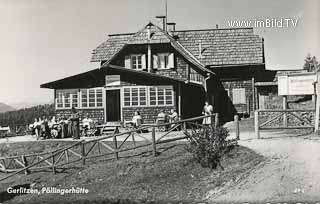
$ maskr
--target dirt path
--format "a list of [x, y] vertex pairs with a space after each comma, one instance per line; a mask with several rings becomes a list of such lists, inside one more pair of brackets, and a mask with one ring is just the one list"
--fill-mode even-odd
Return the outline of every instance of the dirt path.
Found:
[[[299, 137], [273, 138], [257, 140], [256, 139], [240, 141], [239, 144], [247, 147], [266, 157], [266, 161], [251, 171], [239, 182], [235, 184], [231, 184], [226, 190], [219, 194], [211, 196], [211, 200], [220, 202], [231, 201], [261, 202], [284, 201], [320, 201], [320, 136], [308, 137]], [[269, 133], [269, 136], [278, 136], [275, 134]]]

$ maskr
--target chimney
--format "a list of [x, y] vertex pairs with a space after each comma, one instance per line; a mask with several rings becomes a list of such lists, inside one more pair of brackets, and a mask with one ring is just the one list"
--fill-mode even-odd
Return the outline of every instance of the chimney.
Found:
[[166, 16], [156, 16], [156, 18], [159, 19], [157, 20], [161, 22], [158, 24], [162, 24], [162, 28], [165, 32], [166, 30]]
[[176, 30], [175, 29], [176, 23], [172, 22], [168, 23], [167, 22], [168, 28], [168, 32], [172, 32]]
[[216, 25], [216, 29], [219, 29], [219, 25], [217, 23]]

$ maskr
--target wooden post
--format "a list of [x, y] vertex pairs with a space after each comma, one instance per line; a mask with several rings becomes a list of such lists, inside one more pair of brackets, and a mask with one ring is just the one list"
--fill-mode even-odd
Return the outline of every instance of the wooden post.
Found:
[[320, 114], [319, 116], [320, 112], [320, 98], [318, 95], [316, 98], [316, 103], [315, 118], [314, 116], [315, 120], [315, 126], [314, 130], [316, 134], [319, 130], [319, 124]]
[[181, 110], [181, 86], [179, 83], [178, 88], [178, 114], [181, 118], [182, 115]]
[[254, 115], [254, 119], [255, 123], [254, 121], [255, 130], [255, 134], [258, 140], [259, 139], [260, 139], [259, 124], [259, 112], [260, 111], [256, 110]]
[[236, 139], [239, 140], [240, 140], [240, 135], [239, 120], [239, 116], [237, 115], [235, 115], [234, 118], [235, 127], [236, 131]]
[[[252, 104], [253, 102], [252, 107], [253, 108], [252, 111], [253, 113], [255, 110], [256, 101], [255, 94], [256, 94], [255, 87], [255, 79], [253, 76], [251, 82], [252, 80]], [[252, 116], [252, 112], [250, 115]]]
[[317, 75], [316, 92], [315, 96], [316, 102], [315, 118], [314, 116], [315, 120], [315, 127], [314, 131], [317, 133], [319, 130], [319, 120], [320, 114], [319, 116], [320, 112], [320, 99], [319, 95], [320, 91], [320, 83], [319, 85], [320, 81], [319, 82], [320, 78], [320, 73], [318, 70]]
[[214, 122], [214, 126], [216, 129], [219, 125], [219, 113], [215, 113], [214, 117], [215, 116]]
[[[285, 111], [283, 114], [283, 127], [287, 128], [286, 127], [288, 126], [287, 121], [287, 114]], [[283, 110], [286, 110], [287, 108], [287, 96], [283, 96]]]
[[[26, 167], [28, 166], [28, 163], [26, 158], [23, 154], [21, 157], [23, 165]], [[28, 175], [29, 172], [27, 168], [25, 171], [25, 175]]]
[[118, 150], [117, 140], [116, 136], [113, 136], [114, 145], [114, 149], [115, 157], [117, 160], [119, 159]]
[[134, 146], [135, 147], [136, 147], [136, 143], [134, 135], [134, 132], [129, 133], [131, 134], [132, 139]]
[[157, 156], [156, 147], [155, 131], [155, 127], [153, 127], [152, 130], [152, 142], [153, 156], [156, 157]]
[[81, 153], [82, 165], [85, 165], [85, 156], [86, 158], [85, 151], [85, 144], [83, 141], [81, 144]]
[[51, 152], [52, 156], [52, 170], [53, 174], [56, 174], [55, 163], [55, 156], [54, 152]]

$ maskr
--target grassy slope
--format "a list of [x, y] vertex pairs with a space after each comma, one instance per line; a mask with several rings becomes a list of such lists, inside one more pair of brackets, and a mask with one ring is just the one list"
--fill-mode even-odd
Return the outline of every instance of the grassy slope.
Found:
[[[263, 157], [244, 147], [238, 146], [231, 150], [222, 160], [222, 165], [225, 170], [213, 170], [201, 167], [193, 160], [191, 155], [185, 149], [185, 144], [181, 143], [163, 145], [163, 149], [158, 149], [163, 152], [156, 158], [152, 157], [150, 152], [146, 151], [139, 156], [119, 160], [111, 162], [90, 162], [85, 168], [77, 167], [54, 175], [50, 172], [43, 172], [33, 173], [28, 176], [20, 175], [14, 178], [5, 181], [6, 183], [0, 183], [0, 192], [5, 190], [8, 186], [30, 183], [36, 183], [36, 188], [40, 189], [44, 186], [61, 188], [82, 187], [89, 189], [90, 194], [74, 195], [58, 195], [54, 194], [30, 195], [25, 195], [17, 196], [7, 202], [12, 203], [42, 203], [46, 202], [53, 203], [68, 203], [78, 201], [94, 201], [101, 202], [107, 200], [115, 201], [120, 199], [124, 203], [139, 201], [196, 201], [203, 200], [209, 191], [223, 187], [226, 183], [238, 179], [239, 175], [251, 169], [263, 160]], [[11, 148], [15, 148], [18, 151], [24, 151], [30, 144], [21, 145], [22, 144], [11, 144]], [[47, 150], [50, 149], [50, 143], [39, 143], [36, 147], [45, 146]], [[62, 146], [53, 143], [52, 146]]]

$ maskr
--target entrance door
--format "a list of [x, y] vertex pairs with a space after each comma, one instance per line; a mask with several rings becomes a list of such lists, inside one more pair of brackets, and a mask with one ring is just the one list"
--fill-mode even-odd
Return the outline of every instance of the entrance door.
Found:
[[119, 121], [121, 120], [120, 109], [120, 90], [107, 90], [106, 93], [106, 117], [107, 121]]

